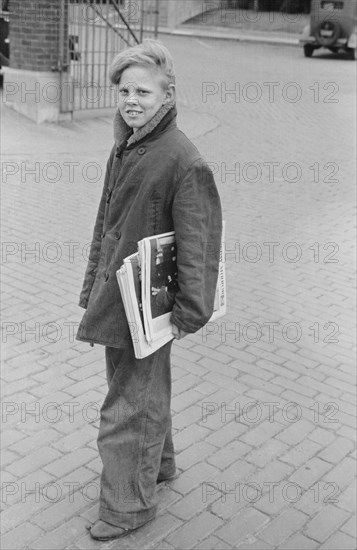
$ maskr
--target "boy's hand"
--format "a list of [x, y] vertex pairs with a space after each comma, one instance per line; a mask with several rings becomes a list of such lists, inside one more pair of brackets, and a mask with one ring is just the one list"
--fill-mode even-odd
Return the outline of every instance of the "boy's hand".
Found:
[[172, 329], [174, 336], [174, 338], [179, 340], [185, 337], [188, 333], [174, 325], [171, 326], [173, 327]]

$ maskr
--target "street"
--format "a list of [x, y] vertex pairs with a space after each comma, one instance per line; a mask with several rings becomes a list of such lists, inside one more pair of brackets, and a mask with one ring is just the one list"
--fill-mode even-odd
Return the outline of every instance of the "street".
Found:
[[179, 126], [192, 139], [212, 169], [220, 193], [226, 225], [225, 259], [228, 295], [227, 316], [174, 344], [172, 413], [179, 478], [159, 490], [160, 514], [156, 520], [123, 540], [105, 544], [92, 541], [84, 527], [96, 519], [100, 464], [96, 443], [99, 408], [105, 394], [104, 348], [92, 347], [73, 339], [82, 312], [77, 306], [107, 159], [112, 143], [112, 116], [104, 114], [97, 118], [76, 117], [72, 124], [37, 125], [2, 106], [2, 114], [7, 134], [2, 160], [3, 374], [3, 549], [87, 549], [94, 548], [178, 550], [189, 549], [322, 549], [355, 548], [355, 404], [354, 229], [356, 124], [355, 91], [356, 64], [342, 57], [318, 51], [311, 60], [304, 58], [302, 48], [168, 36], [160, 36], [175, 60]]

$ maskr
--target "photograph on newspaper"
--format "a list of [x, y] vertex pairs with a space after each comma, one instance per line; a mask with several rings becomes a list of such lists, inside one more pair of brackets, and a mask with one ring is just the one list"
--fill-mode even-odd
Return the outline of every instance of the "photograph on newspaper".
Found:
[[170, 318], [178, 289], [177, 276], [177, 250], [174, 233], [169, 233], [150, 237], [143, 240], [143, 246], [139, 247], [143, 274], [142, 282], [143, 290], [143, 308], [145, 329], [147, 338], [149, 342], [172, 333]]
[[116, 272], [119, 286], [122, 297], [126, 315], [128, 322], [136, 358], [141, 359], [151, 354], [173, 338], [171, 332], [162, 338], [155, 338], [155, 341], [148, 343], [145, 333], [143, 318], [141, 287], [141, 272], [138, 252], [124, 259], [124, 263], [120, 269]]

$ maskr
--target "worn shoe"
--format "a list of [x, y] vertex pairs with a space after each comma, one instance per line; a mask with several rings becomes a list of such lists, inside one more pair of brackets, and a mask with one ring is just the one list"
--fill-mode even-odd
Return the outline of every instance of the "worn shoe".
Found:
[[114, 539], [123, 537], [128, 535], [134, 531], [134, 529], [125, 529], [108, 523], [101, 520], [97, 520], [94, 525], [88, 528], [90, 534], [93, 539], [101, 541], [108, 541]]

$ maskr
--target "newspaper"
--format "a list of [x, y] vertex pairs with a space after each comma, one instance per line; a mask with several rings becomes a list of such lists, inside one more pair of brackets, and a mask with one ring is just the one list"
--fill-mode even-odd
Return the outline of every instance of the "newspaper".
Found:
[[[124, 259], [124, 264], [117, 272], [117, 277], [132, 337], [136, 358], [146, 357], [174, 338], [170, 318], [178, 289], [177, 250], [174, 231], [149, 237], [138, 242], [138, 252]], [[227, 299], [226, 292], [225, 265], [223, 259], [224, 225], [223, 226], [219, 268], [214, 305], [214, 310], [209, 322], [225, 315]]]
[[146, 337], [145, 332], [143, 316], [141, 281], [139, 259], [139, 254], [136, 253], [124, 259], [124, 263], [116, 273], [119, 286], [123, 301], [124, 307], [128, 322], [134, 349], [135, 357], [139, 359], [146, 357], [157, 350], [173, 338], [172, 334], [165, 337], [156, 339], [149, 344]]
[[153, 342], [157, 338], [164, 337], [168, 335], [172, 335], [172, 326], [170, 322], [170, 318], [175, 299], [175, 296], [178, 289], [177, 278], [177, 265], [176, 261], [177, 251], [174, 232], [171, 232], [144, 239], [138, 243], [139, 255], [142, 268], [142, 289], [143, 301], [145, 304], [143, 315], [146, 338], [149, 343]]

